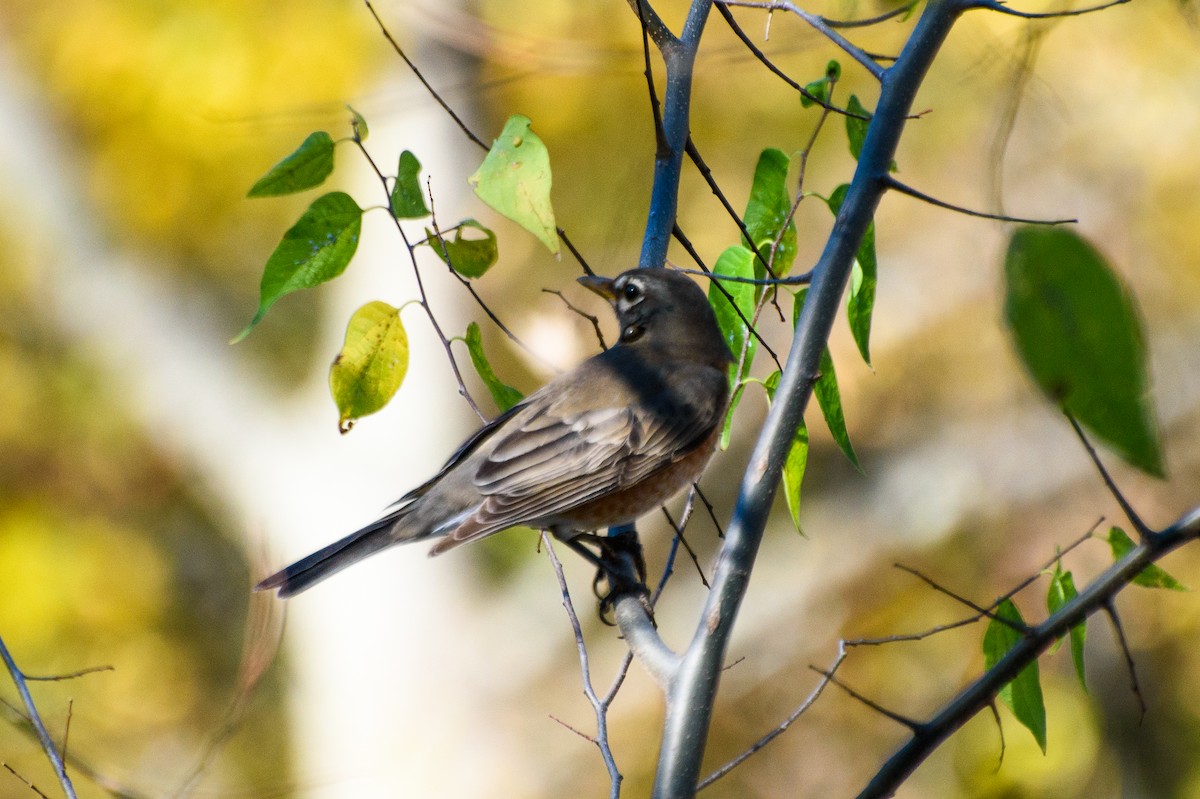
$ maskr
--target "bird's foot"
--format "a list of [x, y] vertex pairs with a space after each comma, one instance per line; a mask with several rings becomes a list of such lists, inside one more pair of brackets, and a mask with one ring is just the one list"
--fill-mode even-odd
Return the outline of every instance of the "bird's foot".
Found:
[[[619, 598], [632, 594], [637, 596], [649, 615], [653, 616], [649, 590], [646, 585], [646, 569], [643, 550], [635, 530], [629, 528], [614, 535], [577, 534], [564, 541], [598, 568], [593, 583], [593, 591], [599, 602], [598, 610], [601, 621], [610, 626], [616, 625], [611, 615]], [[595, 547], [596, 551], [589, 548], [589, 544]]]

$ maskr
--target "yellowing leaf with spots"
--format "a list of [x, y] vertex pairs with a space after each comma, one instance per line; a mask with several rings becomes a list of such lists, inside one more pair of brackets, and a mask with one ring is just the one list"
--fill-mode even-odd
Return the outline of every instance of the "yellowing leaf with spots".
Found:
[[373, 301], [359, 308], [350, 318], [343, 347], [330, 368], [330, 388], [339, 412], [339, 429], [343, 434], [349, 431], [357, 419], [380, 410], [387, 404], [401, 385], [407, 370], [409, 359], [408, 339], [397, 309], [382, 301]]

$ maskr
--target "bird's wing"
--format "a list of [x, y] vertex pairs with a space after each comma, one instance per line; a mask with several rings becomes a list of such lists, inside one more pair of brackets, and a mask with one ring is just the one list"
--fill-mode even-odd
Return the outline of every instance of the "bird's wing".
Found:
[[[596, 406], [596, 398], [606, 395], [601, 386], [585, 386], [590, 395], [585, 401], [575, 392], [547, 392], [495, 437], [494, 444], [476, 471], [474, 482], [485, 499], [478, 511], [438, 546], [439, 550], [515, 525], [546, 519], [636, 483], [688, 454], [710, 435], [723, 416], [725, 373], [715, 369], [682, 364], [672, 375], [669, 388], [643, 390], [631, 404]], [[628, 393], [614, 392], [616, 397], [629, 397]]]

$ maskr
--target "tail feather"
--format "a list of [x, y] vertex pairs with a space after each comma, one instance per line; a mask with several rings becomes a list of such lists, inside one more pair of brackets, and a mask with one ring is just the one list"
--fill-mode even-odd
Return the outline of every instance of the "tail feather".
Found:
[[254, 587], [255, 591], [278, 589], [279, 598], [287, 598], [303, 591], [341, 570], [399, 541], [392, 533], [392, 527], [409, 508], [402, 508], [359, 530], [303, 558], [260, 582]]

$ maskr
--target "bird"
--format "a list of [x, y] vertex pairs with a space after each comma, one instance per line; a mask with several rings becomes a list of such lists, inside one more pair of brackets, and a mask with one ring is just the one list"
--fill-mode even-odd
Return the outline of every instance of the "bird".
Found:
[[276, 589], [280, 598], [291, 597], [370, 555], [397, 544], [433, 539], [431, 556], [518, 525], [544, 529], [575, 548], [590, 531], [632, 523], [696, 481], [714, 453], [729, 400], [731, 352], [704, 291], [685, 274], [665, 268], [635, 268], [612, 278], [587, 275], [577, 281], [610, 302], [619, 324], [618, 342], [555, 378], [468, 437], [433, 477], [404, 495], [384, 517], [260, 581], [255, 591]]

